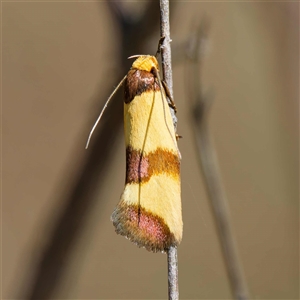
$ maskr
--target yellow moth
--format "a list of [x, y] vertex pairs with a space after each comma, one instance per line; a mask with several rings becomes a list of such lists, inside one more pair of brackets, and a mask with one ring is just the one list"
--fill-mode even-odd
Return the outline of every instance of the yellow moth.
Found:
[[[116, 90], [124, 83], [124, 121], [126, 152], [126, 176], [125, 187], [120, 200], [111, 217], [116, 232], [126, 237], [140, 247], [144, 247], [148, 250], [154, 252], [163, 252], [168, 250], [170, 246], [176, 246], [181, 242], [182, 236], [181, 190], [180, 183], [180, 155], [176, 141], [176, 136], [171, 115], [166, 98], [168, 94], [166, 86], [162, 84], [159, 75], [159, 69], [157, 60], [154, 56], [146, 55], [141, 55], [133, 62], [132, 67], [105, 104], [105, 108]], [[102, 111], [90, 134], [87, 145], [94, 130], [102, 115]]]

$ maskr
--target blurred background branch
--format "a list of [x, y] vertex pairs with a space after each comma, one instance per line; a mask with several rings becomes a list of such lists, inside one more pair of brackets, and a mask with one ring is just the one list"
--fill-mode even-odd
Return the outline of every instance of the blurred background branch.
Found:
[[222, 251], [232, 290], [235, 299], [242, 300], [249, 299], [247, 284], [243, 272], [241, 263], [239, 259], [237, 247], [231, 225], [230, 216], [226, 194], [223, 186], [215, 148], [212, 141], [208, 120], [209, 113], [212, 103], [212, 94], [204, 95], [202, 88], [200, 72], [201, 72], [201, 64], [208, 44], [209, 21], [205, 16], [199, 25], [194, 28], [194, 33], [190, 39], [189, 45], [186, 52], [188, 59], [188, 63], [186, 77], [186, 84], [190, 102], [190, 110], [192, 123], [199, 161], [203, 173], [208, 195], [210, 200], [215, 219]]
[[[94, 205], [95, 195], [103, 183], [105, 175], [110, 165], [115, 149], [112, 145], [119, 136], [119, 132], [123, 123], [123, 106], [122, 93], [119, 91], [115, 98], [107, 108], [106, 113], [110, 117], [98, 127], [86, 153], [86, 159], [83, 165], [79, 165], [77, 171], [72, 175], [73, 187], [65, 194], [59, 195], [59, 203], [64, 203], [61, 214], [53, 228], [49, 236], [47, 245], [42, 255], [38, 265], [31, 285], [27, 291], [25, 291], [26, 299], [52, 299], [56, 287], [59, 283], [62, 276], [68, 264], [68, 259], [76, 242], [80, 236], [80, 231], [84, 226], [90, 212]], [[130, 11], [126, 11], [122, 2], [107, 1], [116, 24], [121, 34], [121, 44], [119, 48], [119, 71], [118, 78], [122, 78], [127, 72], [131, 62], [127, 60], [127, 57], [133, 54], [142, 52], [145, 44], [151, 35], [157, 31], [159, 22], [159, 9], [157, 1], [149, 1], [144, 11], [137, 20], [135, 19]], [[109, 93], [105, 95], [101, 94], [97, 97], [103, 101], [108, 97]], [[21, 291], [21, 298], [24, 298], [24, 291]], [[52, 219], [51, 213], [47, 218]], [[110, 86], [107, 90], [111, 90]]]

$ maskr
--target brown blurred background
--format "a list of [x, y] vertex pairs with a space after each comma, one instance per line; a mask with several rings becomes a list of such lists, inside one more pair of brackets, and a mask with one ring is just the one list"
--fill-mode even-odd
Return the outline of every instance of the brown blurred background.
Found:
[[[84, 148], [89, 131], [104, 102], [120, 78], [120, 71], [121, 32], [113, 14], [105, 2], [2, 2], [2, 258], [2, 299], [24, 298], [36, 279], [50, 242], [53, 230], [68, 205], [66, 195], [74, 186], [82, 166], [93, 149], [96, 137], [87, 152]], [[252, 299], [299, 299], [298, 118], [299, 78], [299, 3], [256, 3], [242, 2], [228, 3], [172, 2], [171, 33], [174, 47], [188, 38], [193, 21], [201, 19], [204, 14], [210, 19], [209, 41], [201, 72], [204, 91], [213, 88], [215, 95], [214, 103], [210, 116], [210, 123], [231, 212], [232, 222]], [[76, 237], [61, 256], [59, 275], [54, 283], [50, 299], [156, 299], [167, 298], [167, 284], [166, 255], [149, 253], [115, 234], [109, 218], [123, 190], [125, 171], [125, 151], [122, 131], [105, 128], [106, 135], [119, 137], [110, 145], [111, 156], [101, 158], [109, 161], [99, 187], [88, 209], [81, 212], [86, 215], [83, 221], [79, 219]], [[184, 227], [184, 238], [179, 250], [179, 282], [181, 299], [229, 299], [231, 295], [209, 202], [197, 161], [190, 121], [190, 110], [184, 83], [184, 63], [174, 61], [174, 91], [178, 112], [178, 133], [184, 137], [179, 143], [182, 156], [182, 192]], [[144, 54], [154, 54], [160, 33], [156, 28], [152, 35], [144, 40]], [[131, 45], [132, 54], [140, 54], [140, 45]], [[106, 124], [111, 114], [109, 110], [98, 130]], [[129, 11], [136, 8], [137, 3], [129, 3]], [[139, 27], [132, 33], [138, 36]], [[69, 238], [67, 229], [63, 238]]]

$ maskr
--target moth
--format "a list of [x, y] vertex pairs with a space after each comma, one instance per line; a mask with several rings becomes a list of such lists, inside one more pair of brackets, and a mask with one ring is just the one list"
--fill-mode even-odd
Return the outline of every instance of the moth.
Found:
[[153, 252], [165, 252], [172, 246], [178, 246], [181, 241], [183, 225], [182, 221], [181, 200], [180, 169], [180, 153], [178, 149], [176, 135], [168, 103], [167, 96], [170, 98], [168, 90], [164, 82], [160, 80], [158, 62], [155, 56], [147, 55], [136, 56], [131, 68], [107, 101], [90, 134], [87, 145], [94, 130], [107, 104], [117, 89], [124, 83], [124, 123], [126, 154], [126, 173], [125, 186], [120, 200], [112, 214], [111, 219], [117, 233], [124, 236], [137, 245]]

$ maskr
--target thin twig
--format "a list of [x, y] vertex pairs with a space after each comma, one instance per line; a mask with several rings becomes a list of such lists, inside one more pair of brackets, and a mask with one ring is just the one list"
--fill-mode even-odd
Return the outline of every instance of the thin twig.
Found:
[[[161, 37], [165, 37], [162, 46], [161, 50], [162, 64], [162, 70], [163, 78], [167, 85], [169, 89], [172, 98], [174, 99], [173, 94], [173, 84], [171, 58], [171, 44], [170, 46], [171, 40], [170, 36], [169, 9], [169, 1], [165, 0], [160, 0], [161, 26]], [[176, 117], [174, 109], [170, 108], [171, 113], [175, 130], [176, 132], [177, 122], [177, 117]]]
[[[162, 70], [163, 78], [167, 85], [169, 89], [171, 97], [173, 98], [173, 81], [172, 77], [171, 54], [171, 48], [170, 44], [171, 40], [170, 36], [169, 9], [169, 0], [160, 0], [161, 26], [161, 37], [164, 37], [164, 39], [161, 51], [162, 59]], [[168, 259], [168, 290], [169, 300], [175, 300], [179, 299], [178, 276], [178, 271], [177, 248], [171, 246], [167, 253]], [[176, 132], [177, 123], [177, 119], [175, 115], [175, 111], [170, 107], [172, 117], [174, 125]]]
[[208, 115], [211, 104], [211, 97], [204, 97], [201, 89], [200, 76], [200, 68], [202, 56], [198, 49], [203, 49], [203, 43], [207, 37], [207, 20], [205, 20], [199, 27], [193, 55], [188, 55], [192, 62], [189, 69], [188, 76], [190, 83], [188, 90], [190, 93], [190, 98], [193, 103], [192, 107], [193, 125], [194, 130], [198, 156], [205, 179], [208, 195], [210, 199], [217, 226], [224, 259], [230, 282], [233, 294], [236, 299], [244, 300], [249, 298], [247, 285], [245, 280], [240, 261], [239, 261], [237, 248], [230, 222], [230, 217], [226, 194], [223, 187], [215, 149], [212, 142], [208, 122]]
[[178, 276], [178, 267], [177, 248], [172, 246], [171, 246], [167, 253], [168, 261], [168, 294], [169, 300], [178, 300], [179, 298]]

